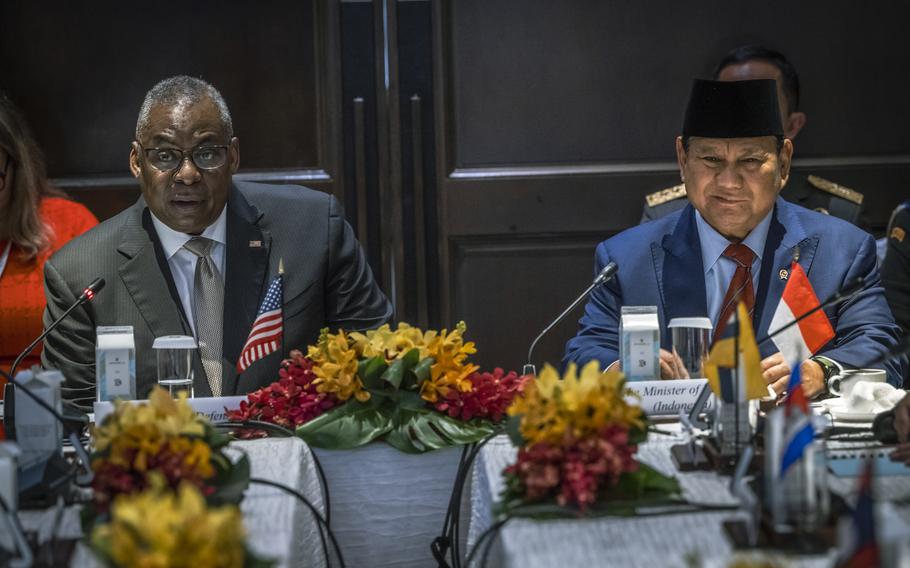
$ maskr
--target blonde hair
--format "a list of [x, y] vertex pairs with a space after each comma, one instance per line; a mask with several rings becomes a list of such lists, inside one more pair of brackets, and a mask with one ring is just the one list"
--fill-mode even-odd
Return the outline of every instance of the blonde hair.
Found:
[[51, 187], [47, 179], [43, 157], [22, 115], [5, 95], [0, 92], [0, 146], [7, 155], [6, 178], [5, 183], [10, 185], [4, 189], [10, 194], [6, 206], [0, 209], [0, 240], [9, 240], [20, 249], [24, 260], [33, 260], [41, 250], [48, 246], [51, 238], [50, 230], [39, 217], [39, 205], [42, 197], [53, 195], [64, 195], [59, 191]]

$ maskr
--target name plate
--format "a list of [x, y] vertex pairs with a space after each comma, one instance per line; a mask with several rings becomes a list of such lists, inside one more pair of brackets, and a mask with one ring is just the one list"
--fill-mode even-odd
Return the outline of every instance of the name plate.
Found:
[[[227, 420], [226, 411], [239, 409], [241, 401], [247, 400], [247, 396], [231, 396], [227, 397], [205, 397], [188, 399], [189, 404], [197, 414], [205, 417], [211, 422], [222, 422]], [[101, 424], [104, 420], [114, 409], [114, 404], [110, 401], [94, 402], [94, 424]], [[130, 404], [145, 404], [148, 400], [131, 400], [126, 402]]]
[[[707, 379], [685, 379], [683, 380], [664, 380], [630, 381], [625, 384], [628, 388], [639, 395], [640, 401], [630, 396], [628, 402], [639, 404], [646, 414], [650, 416], [677, 416], [682, 412], [689, 413], [703, 388], [707, 388]], [[706, 407], [710, 407], [711, 399]]]

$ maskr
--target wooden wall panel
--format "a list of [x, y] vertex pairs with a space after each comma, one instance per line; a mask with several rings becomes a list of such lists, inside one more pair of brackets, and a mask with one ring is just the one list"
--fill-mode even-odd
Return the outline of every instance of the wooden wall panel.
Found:
[[[589, 285], [593, 277], [593, 248], [605, 235], [581, 235], [570, 237], [541, 235], [535, 238], [517, 238], [506, 236], [456, 239], [451, 243], [455, 283], [452, 325], [462, 319], [468, 323], [469, 337], [478, 343], [478, 354], [473, 358], [484, 369], [491, 369], [497, 366], [520, 371], [531, 342], [537, 334]], [[582, 310], [580, 306], [537, 345], [534, 357], [534, 364], [548, 362], [558, 366], [563, 353], [566, 339], [574, 334]], [[588, 271], [579, 270], [579, 266], [588, 266]]]
[[717, 61], [731, 48], [750, 42], [762, 43], [786, 52], [802, 76], [802, 108], [809, 116], [808, 125], [796, 142], [799, 157], [907, 154], [906, 132], [910, 124], [906, 108], [906, 69], [910, 63], [910, 36], [904, 32], [910, 9], [906, 2], [888, 1], [870, 5], [847, 0], [795, 2], [784, 0], [754, 3], [713, 0], [686, 2], [663, 0], [643, 3], [595, 0], [550, 1], [532, 0], [517, 3], [509, 0], [460, 0], [449, 3], [450, 48], [456, 167], [486, 165], [674, 160], [673, 139], [679, 131], [692, 77], [709, 77]]
[[49, 173], [59, 185], [94, 208], [101, 217], [107, 217], [119, 206], [132, 203], [138, 186], [128, 178], [127, 158], [139, 108], [146, 91], [161, 79], [181, 73], [205, 78], [222, 92], [231, 110], [235, 131], [241, 142], [241, 170], [247, 178], [265, 181], [301, 183], [341, 193], [336, 164], [339, 152], [338, 73], [334, 6], [331, 2], [274, 0], [252, 3], [203, 0], [177, 5], [142, 5], [107, 0], [88, 3], [56, 2], [5, 2], [0, 5], [0, 53], [0, 85], [23, 110], [47, 156]]
[[[664, 0], [647, 4], [593, 0], [562, 2], [527, 0], [519, 8], [509, 0], [438, 0], [436, 14], [437, 137], [444, 310], [443, 323], [466, 318], [489, 364], [521, 365], [529, 340], [591, 280], [595, 243], [639, 222], [645, 194], [678, 183], [673, 142], [678, 133], [692, 78], [709, 76], [720, 57], [734, 46], [758, 42], [787, 53], [802, 76], [802, 109], [809, 115], [808, 125], [796, 140], [796, 171], [820, 175], [865, 193], [864, 226], [880, 234], [894, 205], [910, 196], [910, 123], [904, 99], [910, 79], [896, 70], [910, 67], [910, 37], [902, 32], [910, 12], [907, 3], [885, 2], [874, 8], [846, 0], [795, 3], [779, 0], [758, 4], [712, 0], [690, 4]], [[565, 342], [575, 331], [576, 313], [542, 346], [541, 357], [557, 360]], [[502, 288], [490, 284], [506, 274]]]

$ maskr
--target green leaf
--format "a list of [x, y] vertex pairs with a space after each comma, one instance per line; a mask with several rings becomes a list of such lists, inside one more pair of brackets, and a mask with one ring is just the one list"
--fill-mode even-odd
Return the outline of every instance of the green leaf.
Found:
[[394, 411], [394, 405], [379, 400], [362, 403], [352, 400], [298, 427], [295, 433], [311, 446], [330, 449], [352, 449], [370, 442], [387, 433], [392, 427], [390, 418]]
[[358, 364], [358, 375], [361, 379], [365, 387], [369, 390], [380, 387], [382, 383], [380, 378], [388, 367], [384, 358], [380, 356], [377, 356], [372, 358], [363, 360]]
[[508, 417], [505, 424], [505, 431], [515, 447], [521, 448], [526, 445], [526, 441], [520, 431], [520, 427], [522, 415], [517, 415]]
[[400, 387], [405, 371], [405, 363], [404, 359], [398, 359], [391, 364], [381, 376], [381, 379], [392, 386], [396, 390]]
[[249, 486], [250, 472], [250, 462], [247, 455], [243, 454], [239, 460], [233, 463], [222, 454], [216, 453], [211, 456], [215, 466], [216, 473], [213, 484], [216, 488], [215, 492], [207, 497], [207, 502], [211, 505], [216, 506], [228, 504], [238, 505], [243, 498], [244, 493]]
[[385, 436], [385, 441], [400, 451], [408, 453], [420, 453], [448, 447], [478, 442], [496, 431], [495, 426], [490, 422], [481, 420], [463, 421], [455, 419], [424, 406], [417, 410], [399, 409], [394, 418], [393, 429]]
[[681, 494], [681, 488], [677, 478], [666, 476], [645, 463], [639, 463], [638, 469], [634, 472], [623, 473], [616, 486], [610, 492], [611, 496], [616, 496], [625, 499], [642, 499], [648, 497], [667, 497]]
[[205, 432], [203, 438], [206, 443], [214, 450], [217, 450], [229, 444], [232, 440], [231, 436], [213, 427], [210, 423], [206, 422], [205, 427]]
[[419, 362], [419, 350], [415, 348], [407, 352], [405, 356], [393, 362], [389, 367], [382, 375], [382, 379], [390, 384], [396, 389], [400, 388], [405, 375], [410, 373]]
[[418, 388], [427, 380], [431, 377], [431, 369], [435, 361], [432, 357], [427, 357], [420, 361], [413, 369], [413, 376], [415, 380], [414, 386]]
[[420, 396], [419, 392], [413, 391], [397, 391], [395, 399], [398, 407], [404, 410], [418, 410], [425, 409], [427, 404]]

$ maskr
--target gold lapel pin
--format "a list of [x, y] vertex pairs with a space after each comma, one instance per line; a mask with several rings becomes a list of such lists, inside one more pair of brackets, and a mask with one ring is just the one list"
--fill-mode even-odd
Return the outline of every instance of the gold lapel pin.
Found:
[[250, 241], [249, 242], [249, 248], [261, 248], [262, 246], [262, 241], [260, 240], [252, 240]]
[[789, 273], [787, 269], [781, 269], [779, 273], [779, 276], [781, 280], [787, 280], [789, 275]]

